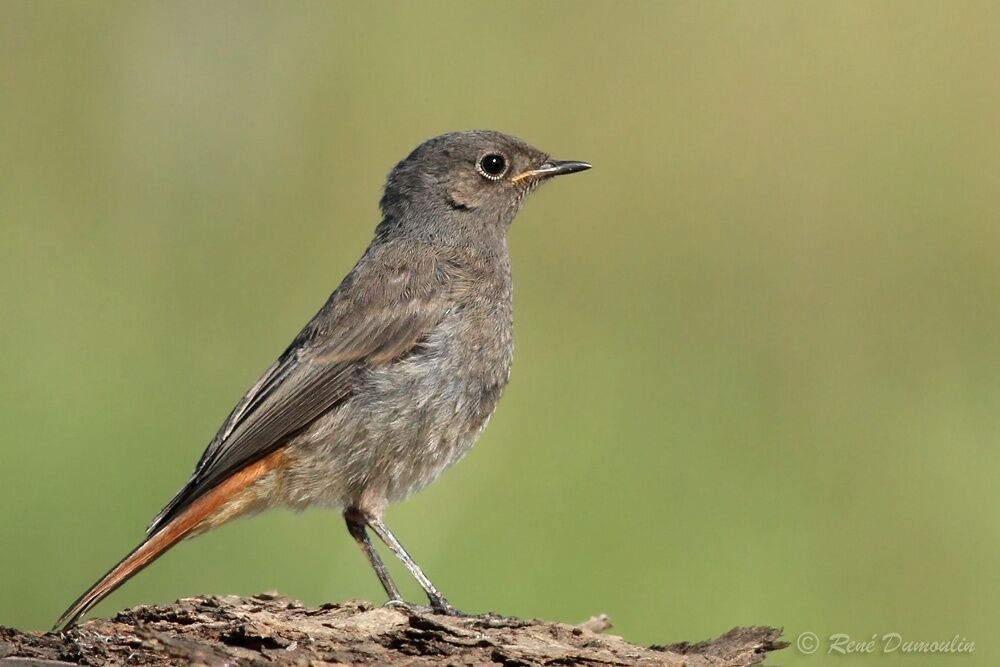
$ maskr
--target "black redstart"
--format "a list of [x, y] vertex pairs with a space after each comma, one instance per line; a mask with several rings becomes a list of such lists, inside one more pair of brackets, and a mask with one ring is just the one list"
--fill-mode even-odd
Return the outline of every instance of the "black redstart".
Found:
[[429, 580], [382, 521], [386, 507], [428, 485], [469, 450], [486, 425], [508, 380], [513, 351], [511, 281], [506, 234], [526, 195], [548, 178], [591, 168], [586, 162], [555, 160], [518, 139], [492, 130], [444, 134], [420, 145], [391, 171], [381, 202], [382, 220], [363, 256], [314, 317], [238, 403], [203, 454], [188, 482], [153, 521], [144, 541], [63, 612], [55, 627], [71, 626], [93, 606], [183, 538], [197, 535], [235, 518], [280, 505], [299, 510], [315, 504], [342, 508], [348, 529], [374, 569], [392, 603], [405, 604], [368, 536], [369, 526], [420, 583], [436, 613], [459, 613]]

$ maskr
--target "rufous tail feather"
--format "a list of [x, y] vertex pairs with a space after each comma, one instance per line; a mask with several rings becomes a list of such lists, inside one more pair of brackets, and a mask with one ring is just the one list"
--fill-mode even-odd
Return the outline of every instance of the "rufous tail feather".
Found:
[[199, 497], [177, 516], [148, 537], [83, 594], [60, 616], [53, 629], [68, 628], [76, 624], [80, 617], [181, 540], [195, 532], [209, 518], [238, 493], [281, 463], [281, 452], [279, 450], [245, 467]]

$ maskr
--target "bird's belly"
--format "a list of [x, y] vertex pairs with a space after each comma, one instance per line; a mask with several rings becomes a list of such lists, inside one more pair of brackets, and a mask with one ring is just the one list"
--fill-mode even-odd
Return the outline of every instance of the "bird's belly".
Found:
[[429, 484], [470, 449], [486, 425], [508, 380], [510, 364], [509, 345], [488, 345], [496, 353], [478, 347], [458, 349], [463, 337], [453, 335], [431, 340], [415, 355], [366, 371], [355, 393], [290, 443], [291, 464], [286, 473], [289, 482], [281, 486], [295, 492], [284, 500], [295, 508], [317, 504], [347, 506], [362, 503], [399, 501]]

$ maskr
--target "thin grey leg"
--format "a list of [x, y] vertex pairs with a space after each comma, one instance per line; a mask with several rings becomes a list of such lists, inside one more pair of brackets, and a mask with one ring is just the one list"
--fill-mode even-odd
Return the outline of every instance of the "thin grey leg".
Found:
[[424, 590], [434, 611], [440, 613], [458, 616], [464, 616], [465, 614], [454, 608], [426, 576], [391, 532], [379, 518], [368, 517], [367, 522], [377, 535], [400, 560]]
[[367, 522], [363, 514], [357, 510], [350, 508], [344, 511], [345, 522], [350, 533], [362, 550], [373, 569], [391, 601], [402, 602], [402, 597], [397, 587], [393, 581], [384, 563], [371, 542], [366, 530]]

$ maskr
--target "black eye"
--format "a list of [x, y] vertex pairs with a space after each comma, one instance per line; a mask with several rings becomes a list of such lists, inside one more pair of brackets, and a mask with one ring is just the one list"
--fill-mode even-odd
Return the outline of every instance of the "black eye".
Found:
[[507, 162], [503, 155], [495, 153], [490, 153], [482, 157], [477, 165], [480, 173], [487, 178], [493, 180], [497, 180], [503, 176], [507, 169]]

